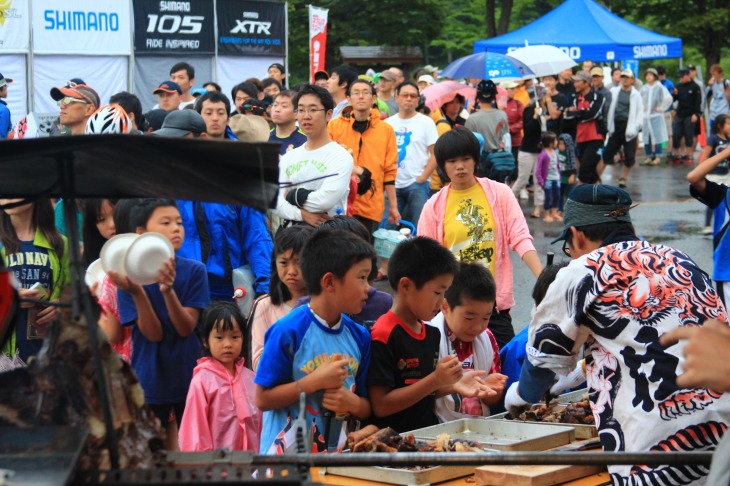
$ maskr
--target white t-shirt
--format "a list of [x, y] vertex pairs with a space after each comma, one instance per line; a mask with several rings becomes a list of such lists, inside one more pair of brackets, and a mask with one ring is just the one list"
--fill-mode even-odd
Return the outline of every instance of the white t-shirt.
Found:
[[412, 185], [425, 168], [429, 158], [429, 147], [435, 144], [438, 137], [437, 130], [433, 119], [418, 112], [413, 118], [403, 119], [396, 115], [384, 120], [393, 127], [396, 135], [398, 154], [398, 169], [396, 179], [396, 188], [404, 188]]
[[341, 208], [342, 214], [346, 214], [350, 180], [354, 164], [352, 155], [336, 142], [332, 142], [312, 151], [306, 149], [306, 144], [291, 150], [281, 157], [279, 164], [279, 183], [297, 183], [296, 186], [281, 187], [278, 199], [275, 214], [286, 220], [302, 221], [301, 209], [286, 201], [286, 192], [298, 188], [312, 190], [302, 208], [311, 212], [325, 212], [332, 216], [336, 215]]

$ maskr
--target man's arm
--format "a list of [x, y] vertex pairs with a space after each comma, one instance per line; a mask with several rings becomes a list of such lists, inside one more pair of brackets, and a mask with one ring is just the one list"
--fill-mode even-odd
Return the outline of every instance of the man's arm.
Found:
[[421, 184], [426, 182], [436, 168], [436, 160], [434, 154], [434, 145], [429, 145], [429, 157], [428, 161], [424, 170], [421, 174], [416, 180], [417, 183]]
[[[313, 213], [323, 212], [324, 213], [328, 212], [341, 202], [349, 189], [349, 185], [354, 163], [351, 155], [342, 148], [342, 152], [337, 154], [338, 158], [328, 165], [328, 169], [327, 174], [321, 174], [331, 176], [323, 179], [320, 187], [309, 194], [302, 208]], [[343, 212], [347, 208], [342, 208]]]

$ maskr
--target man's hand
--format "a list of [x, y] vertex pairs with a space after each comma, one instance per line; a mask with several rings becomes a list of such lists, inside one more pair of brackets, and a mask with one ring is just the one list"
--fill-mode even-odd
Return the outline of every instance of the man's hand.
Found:
[[424, 184], [428, 179], [428, 176], [425, 176], [422, 174], [416, 178], [416, 183], [420, 184]]
[[158, 281], [160, 290], [163, 294], [168, 292], [172, 289], [175, 279], [176, 275], [176, 271], [175, 260], [172, 256], [168, 261], [163, 264], [159, 271], [159, 276]]
[[730, 392], [730, 361], [727, 357], [730, 350], [730, 328], [726, 323], [713, 319], [705, 322], [703, 326], [683, 326], [675, 329], [663, 335], [660, 339], [661, 345], [670, 346], [681, 340], [688, 340], [684, 350], [685, 357], [684, 368], [684, 373], [677, 378], [677, 385], [686, 388], [694, 388], [699, 387], [708, 388], [720, 392]]
[[696, 122], [698, 118], [697, 115], [692, 115], [691, 120], [692, 123], [695, 123]]
[[567, 376], [560, 376], [550, 389], [549, 393], [555, 396], [559, 395], [569, 388], [573, 388], [587, 380], [583, 372], [583, 360], [578, 362], [576, 367]]
[[301, 212], [304, 223], [305, 222], [311, 226], [316, 227], [322, 223], [332, 218], [326, 213], [313, 213], [303, 209], [301, 209]]
[[505, 396], [505, 407], [510, 414], [515, 419], [517, 419], [521, 413], [525, 411], [531, 404], [522, 399], [518, 392], [519, 382], [514, 382], [509, 388]]
[[399, 212], [397, 207], [393, 205], [391, 205], [389, 211], [389, 215], [388, 222], [393, 223], [391, 224], [399, 225], [400, 223], [401, 216]]

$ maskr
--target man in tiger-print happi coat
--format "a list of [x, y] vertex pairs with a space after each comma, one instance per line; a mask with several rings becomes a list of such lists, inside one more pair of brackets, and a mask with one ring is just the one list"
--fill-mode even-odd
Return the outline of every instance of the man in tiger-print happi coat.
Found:
[[[581, 185], [572, 191], [565, 208], [564, 232], [556, 241], [565, 240], [565, 252], [572, 258], [571, 264], [560, 271], [537, 310], [530, 325], [526, 361], [519, 380], [506, 394], [506, 406], [514, 411], [539, 400], [549, 388], [556, 374], [566, 375], [574, 369], [582, 351], [586, 358], [586, 376], [591, 405], [604, 451], [646, 452], [651, 451], [713, 451], [730, 423], [730, 396], [704, 388], [682, 389], [676, 383], [676, 377], [683, 372], [683, 342], [664, 347], [658, 341], [663, 334], [680, 326], [699, 326], [709, 319], [727, 320], [725, 310], [706, 273], [687, 255], [676, 249], [639, 240], [636, 236], [629, 213], [631, 198], [624, 190], [604, 185]], [[673, 466], [618, 465], [608, 467], [613, 483], [619, 485], [671, 485], [704, 484], [708, 469], [704, 466]]]

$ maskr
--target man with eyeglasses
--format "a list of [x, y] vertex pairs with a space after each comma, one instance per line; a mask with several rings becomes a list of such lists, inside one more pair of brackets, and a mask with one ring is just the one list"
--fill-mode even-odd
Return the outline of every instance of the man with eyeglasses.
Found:
[[272, 120], [275, 126], [270, 132], [269, 142], [273, 142], [280, 143], [280, 155], [282, 156], [289, 151], [300, 146], [306, 142], [307, 138], [305, 134], [296, 126], [296, 116], [293, 101], [295, 96], [295, 92], [288, 90], [283, 90], [274, 99], [272, 106], [271, 115]]
[[82, 84], [70, 84], [64, 87], [52, 88], [50, 92], [51, 97], [55, 100], [60, 108], [60, 114], [59, 119], [60, 123], [68, 129], [71, 135], [84, 135], [87, 121], [98, 108], [100, 104], [100, 100], [99, 96], [95, 90], [89, 86]]
[[431, 118], [416, 111], [419, 100], [419, 89], [415, 83], [407, 81], [396, 87], [395, 96], [399, 109], [398, 114], [389, 118], [385, 121], [392, 126], [395, 133], [398, 153], [398, 167], [395, 186], [399, 213], [404, 220], [417, 224], [420, 218], [421, 211], [428, 197], [429, 191], [429, 179], [436, 166], [436, 162], [433, 151], [438, 135], [435, 123]]
[[[568, 375], [576, 369], [577, 362], [585, 356], [585, 371], [591, 408], [603, 449], [608, 452], [691, 451], [711, 451], [716, 447], [730, 420], [730, 396], [704, 388], [677, 386], [677, 376], [686, 368], [683, 353], [684, 343], [664, 346], [659, 339], [670, 331], [704, 325], [710, 319], [727, 320], [725, 309], [707, 274], [686, 254], [670, 247], [641, 240], [636, 236], [630, 214], [632, 199], [625, 190], [607, 185], [581, 185], [572, 190], [565, 206], [563, 232], [554, 242], [565, 240], [572, 261], [558, 273], [537, 309], [530, 325], [526, 356], [518, 383], [511, 385], [505, 397], [505, 405], [513, 416], [532, 403], [537, 403], [546, 392], [559, 393], [552, 385], [555, 375]], [[707, 468], [699, 466], [677, 466], [613, 465], [608, 467], [614, 484], [666, 484], [666, 478], [690, 478], [703, 484]]]
[[335, 103], [327, 89], [307, 83], [293, 98], [300, 130], [308, 137], [306, 143], [286, 153], [280, 160], [279, 173], [280, 192], [274, 213], [284, 221], [283, 226], [305, 223], [315, 227], [337, 214], [346, 214], [350, 180], [353, 169], [353, 159], [346, 149], [330, 138], [327, 128]]
[[391, 126], [382, 121], [379, 110], [373, 107], [375, 92], [373, 84], [363, 79], [358, 79], [349, 86], [347, 95], [348, 105], [342, 112], [341, 116], [328, 123], [328, 131], [332, 140], [346, 147], [352, 154], [355, 165], [367, 171], [368, 177], [360, 176], [357, 193], [352, 206], [352, 215], [362, 223], [371, 234], [376, 231], [384, 215], [385, 205], [384, 190], [387, 196], [390, 208], [388, 216], [391, 223], [398, 224], [400, 219], [397, 204], [395, 184], [398, 158], [395, 134]]

